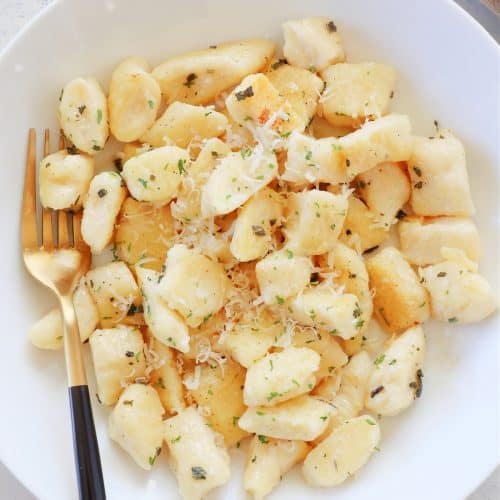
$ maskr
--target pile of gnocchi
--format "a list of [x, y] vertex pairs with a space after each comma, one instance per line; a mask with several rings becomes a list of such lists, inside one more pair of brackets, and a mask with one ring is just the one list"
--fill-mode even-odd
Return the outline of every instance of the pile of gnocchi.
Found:
[[[426, 341], [422, 324], [430, 318], [450, 324], [479, 322], [495, 311], [498, 302], [487, 281], [478, 272], [480, 241], [474, 222], [464, 149], [454, 134], [437, 126], [434, 137], [414, 136], [408, 116], [388, 111], [396, 89], [396, 70], [375, 62], [349, 63], [335, 22], [322, 16], [284, 22], [284, 45], [279, 56], [273, 42], [260, 38], [222, 44], [171, 58], [152, 69], [144, 59], [133, 57], [121, 62], [111, 75], [107, 94], [94, 77], [78, 77], [63, 86], [57, 113], [68, 147], [44, 158], [40, 166], [40, 195], [45, 208], [83, 212], [82, 233], [96, 259], [75, 290], [74, 301], [82, 342], [88, 341], [95, 371], [98, 403], [109, 406], [109, 435], [142, 469], [151, 469], [162, 450], [167, 453], [183, 499], [198, 500], [230, 480], [230, 449], [247, 441], [243, 488], [257, 500], [269, 494], [292, 467], [299, 463], [306, 483], [315, 487], [335, 487], [360, 471], [380, 445], [379, 419], [404, 412], [422, 395]], [[31, 341], [40, 348], [61, 349], [63, 342], [61, 316], [55, 308], [31, 328]], [[104, 160], [103, 150], [116, 150]], [[96, 174], [96, 162], [105, 166]]]

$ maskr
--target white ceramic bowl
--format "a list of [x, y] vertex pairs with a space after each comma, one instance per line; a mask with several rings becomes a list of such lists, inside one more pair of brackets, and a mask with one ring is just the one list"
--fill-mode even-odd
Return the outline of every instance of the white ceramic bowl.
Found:
[[[61, 85], [75, 76], [95, 74], [106, 86], [110, 72], [120, 59], [132, 54], [143, 55], [155, 64], [173, 54], [227, 40], [251, 36], [281, 37], [280, 24], [287, 19], [313, 15], [326, 15], [335, 18], [351, 61], [381, 61], [397, 67], [400, 81], [392, 109], [410, 114], [416, 134], [430, 134], [435, 119], [454, 130], [465, 144], [473, 195], [477, 209], [476, 221], [485, 247], [481, 269], [498, 291], [499, 99], [499, 51], [495, 43], [478, 24], [449, 0], [420, 0], [414, 3], [397, 0], [282, 0], [236, 0], [136, 1], [69, 0], [56, 2], [25, 29], [0, 57], [0, 173], [0, 226], [3, 237], [0, 264], [0, 308], [3, 327], [1, 358], [0, 458], [38, 498], [54, 500], [76, 498], [63, 354], [37, 351], [27, 342], [27, 329], [54, 301], [47, 291], [33, 282], [24, 270], [19, 254], [18, 225], [28, 127], [56, 129], [55, 109]], [[435, 500], [463, 498], [473, 490], [498, 462], [498, 366], [499, 314], [480, 324], [467, 327], [429, 324], [426, 329], [429, 347], [426, 361], [423, 396], [409, 411], [396, 418], [383, 420], [381, 450], [355, 479], [334, 490], [313, 490], [306, 487], [296, 471], [286, 477], [270, 498], [302, 499], [309, 498]], [[106, 411], [94, 404], [109, 499], [177, 499], [176, 484], [163, 455], [151, 474], [141, 471], [124, 452], [107, 439]], [[243, 453], [235, 454], [233, 482], [209, 498], [244, 499], [241, 487], [241, 465]]]

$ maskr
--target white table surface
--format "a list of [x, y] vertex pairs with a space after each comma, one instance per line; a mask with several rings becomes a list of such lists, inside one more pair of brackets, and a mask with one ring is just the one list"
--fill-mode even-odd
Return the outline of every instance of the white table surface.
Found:
[[[22, 26], [38, 13], [42, 8], [49, 4], [52, 0], [0, 0], [0, 5], [2, 12], [0, 19], [0, 52]], [[478, 20], [494, 37], [498, 41], [500, 41], [500, 19], [493, 14], [490, 10], [477, 0], [455, 0], [459, 4]], [[16, 500], [33, 500], [34, 498], [10, 473], [0, 462], [0, 498]], [[466, 500], [500, 500], [500, 468], [499, 468]]]

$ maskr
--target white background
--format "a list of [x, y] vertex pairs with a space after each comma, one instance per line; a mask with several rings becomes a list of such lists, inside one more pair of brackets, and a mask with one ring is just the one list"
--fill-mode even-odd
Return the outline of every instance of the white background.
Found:
[[[20, 28], [52, 0], [0, 0], [2, 14], [0, 18], [0, 52], [11, 38], [18, 32]], [[471, 14], [499, 41], [500, 39], [500, 19], [496, 16], [477, 0], [455, 0]], [[0, 492], [1, 498], [17, 500], [33, 500], [33, 496], [0, 464]], [[495, 500], [500, 498], [500, 469], [497, 469], [488, 480], [467, 500]]]

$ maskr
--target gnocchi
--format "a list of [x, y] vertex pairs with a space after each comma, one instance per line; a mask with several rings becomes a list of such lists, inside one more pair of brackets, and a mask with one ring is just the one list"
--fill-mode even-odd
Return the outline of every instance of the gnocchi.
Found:
[[108, 424], [110, 438], [118, 443], [135, 461], [141, 467], [146, 470], [150, 470], [154, 464], [157, 457], [161, 452], [164, 434], [163, 422], [162, 418], [164, 411], [159, 398], [154, 389], [148, 385], [135, 383], [130, 385], [124, 390], [110, 415]]
[[356, 127], [360, 125], [366, 120], [380, 117], [386, 113], [390, 99], [394, 94], [396, 75], [394, 69], [386, 65], [373, 63], [339, 63], [328, 67], [322, 71], [321, 75], [327, 84], [322, 95], [319, 113], [334, 126], [349, 126]]
[[186, 150], [173, 146], [163, 146], [131, 158], [123, 166], [122, 176], [132, 196], [139, 201], [152, 202], [158, 205], [164, 205], [171, 201], [177, 194], [184, 174], [189, 167], [190, 159]]
[[[245, 404], [250, 407], [259, 406], [271, 406], [308, 392], [317, 384], [314, 374], [319, 368], [320, 356], [314, 351], [305, 347], [288, 347], [282, 351], [269, 354], [252, 364], [248, 369], [246, 375], [243, 395]], [[295, 366], [293, 373], [288, 367]]]
[[283, 24], [284, 40], [283, 51], [286, 59], [295, 66], [307, 69], [313, 72], [320, 71], [328, 66], [341, 62], [345, 60], [345, 55], [341, 39], [334, 21], [325, 17], [311, 17], [298, 20], [287, 21]]
[[412, 402], [422, 394], [423, 378], [423, 362], [425, 350], [425, 337], [421, 327], [417, 326], [407, 330], [394, 340], [386, 350], [374, 362], [375, 366], [370, 377], [366, 402], [366, 407], [377, 414], [385, 416], [394, 416], [410, 406]]
[[206, 139], [223, 135], [227, 126], [227, 118], [222, 114], [208, 107], [199, 106], [195, 106], [185, 103], [176, 101], [169, 105], [163, 114], [141, 138], [142, 142], [147, 143], [155, 147], [160, 147], [171, 141], [180, 148], [185, 148], [196, 141], [200, 142]]
[[120, 176], [114, 172], [102, 172], [94, 177], [91, 182], [87, 195], [84, 202], [84, 207], [81, 225], [82, 236], [85, 241], [90, 247], [92, 252], [97, 254], [103, 251], [113, 237], [115, 222], [120, 209], [121, 205], [126, 197], [126, 190]]
[[332, 413], [332, 408], [328, 403], [307, 395], [303, 395], [274, 406], [260, 406], [248, 408], [239, 420], [239, 426], [246, 431], [278, 439], [307, 441], [311, 441], [320, 435], [327, 428], [328, 420]]
[[89, 338], [90, 345], [97, 384], [97, 392], [99, 400], [102, 404], [109, 405], [115, 404], [126, 386], [126, 382], [139, 379], [144, 376], [146, 365], [143, 349], [144, 343], [140, 330], [129, 326], [121, 325], [115, 328], [107, 329], [97, 329]]
[[161, 101], [161, 92], [157, 81], [150, 75], [148, 63], [143, 58], [131, 57], [120, 63], [111, 76], [108, 99], [110, 128], [112, 133], [120, 142], [131, 142], [140, 138], [154, 123]]
[[217, 444], [215, 432], [207, 425], [203, 418], [194, 407], [190, 406], [182, 411], [177, 415], [166, 420], [164, 424], [164, 439], [169, 449], [172, 460], [172, 466], [177, 479], [181, 495], [184, 500], [201, 500], [210, 490], [227, 482], [230, 476], [230, 458], [225, 448]]
[[81, 208], [83, 200], [87, 194], [94, 172], [94, 162], [92, 157], [81, 154], [69, 155], [66, 150], [62, 150], [49, 155], [42, 160], [39, 171], [39, 187], [41, 204], [46, 208], [57, 210], [72, 209], [70, 210], [77, 211]]
[[98, 81], [94, 78], [77, 78], [67, 83], [61, 91], [57, 113], [60, 126], [66, 136], [79, 150], [91, 155], [95, 154], [103, 149], [108, 138], [109, 131], [108, 124], [108, 110], [106, 97]]

